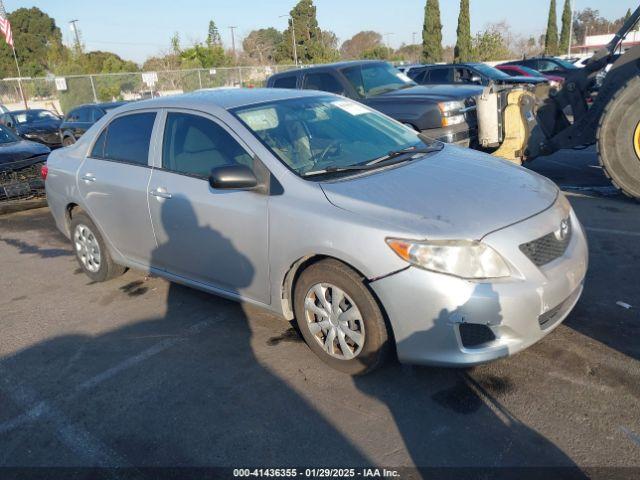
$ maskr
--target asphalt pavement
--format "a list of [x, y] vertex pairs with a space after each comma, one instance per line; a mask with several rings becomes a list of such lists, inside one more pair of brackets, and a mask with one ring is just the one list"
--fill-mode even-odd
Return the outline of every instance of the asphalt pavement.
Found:
[[533, 162], [529, 168], [552, 178], [565, 189], [587, 231], [590, 248], [590, 268], [583, 298], [563, 325], [533, 347], [513, 357], [466, 370], [405, 366], [394, 362], [370, 376], [355, 378], [330, 370], [311, 353], [289, 323], [253, 307], [243, 306], [133, 271], [106, 283], [92, 283], [79, 269], [66, 239], [56, 230], [47, 208], [0, 216], [0, 467], [100, 466], [104, 467], [383, 466], [505, 467], [520, 466], [574, 467], [572, 472], [587, 475], [595, 467], [608, 467], [621, 476], [640, 473], [640, 204], [614, 193], [597, 164], [593, 150], [562, 152]]

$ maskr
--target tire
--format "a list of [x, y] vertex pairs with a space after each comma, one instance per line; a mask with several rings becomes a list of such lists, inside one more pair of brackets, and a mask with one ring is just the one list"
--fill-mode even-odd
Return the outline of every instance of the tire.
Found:
[[600, 163], [607, 177], [611, 179], [612, 183], [625, 194], [640, 200], [640, 77], [635, 77], [626, 83], [615, 95], [606, 107], [599, 125], [597, 135], [597, 145]]
[[68, 136], [63, 138], [62, 143], [63, 146], [66, 147], [73, 145], [75, 143], [75, 139], [72, 137], [71, 137]]
[[[311, 265], [302, 272], [296, 283], [294, 293], [294, 309], [297, 324], [309, 348], [322, 360], [332, 368], [351, 375], [361, 375], [373, 371], [385, 362], [389, 349], [389, 335], [384, 316], [374, 297], [364, 283], [362, 277], [353, 270], [337, 260], [327, 259]], [[337, 294], [344, 298], [340, 304], [341, 308], [329, 318], [326, 312], [333, 309], [322, 306], [330, 303]], [[305, 299], [315, 306], [313, 310], [307, 307]], [[318, 311], [324, 311], [326, 315], [320, 316]], [[364, 339], [359, 343], [355, 342], [356, 338]], [[327, 304], [319, 297], [323, 294]], [[330, 346], [326, 350], [321, 343]], [[351, 310], [352, 315], [343, 315]], [[348, 351], [345, 355], [343, 345]], [[352, 333], [346, 335], [347, 329]], [[332, 341], [327, 341], [331, 335]]]
[[126, 268], [114, 263], [99, 230], [91, 219], [83, 212], [78, 212], [74, 214], [70, 223], [71, 241], [77, 261], [85, 274], [94, 282], [103, 282], [115, 277], [121, 275], [125, 272]]

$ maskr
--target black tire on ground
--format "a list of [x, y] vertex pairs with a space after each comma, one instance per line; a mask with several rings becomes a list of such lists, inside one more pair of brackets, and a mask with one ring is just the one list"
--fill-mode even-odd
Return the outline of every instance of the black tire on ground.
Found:
[[630, 197], [640, 199], [640, 158], [634, 146], [636, 129], [640, 127], [640, 78], [636, 77], [627, 82], [615, 95], [606, 107], [599, 124], [597, 135], [597, 144], [600, 163], [605, 173], [616, 187]]
[[[99, 282], [103, 282], [121, 275], [126, 271], [126, 268], [113, 262], [111, 256], [98, 228], [85, 212], [74, 212], [70, 224], [71, 242], [77, 260], [82, 270], [92, 281]], [[81, 260], [75, 239], [76, 229], [79, 225], [83, 225], [87, 227], [97, 242], [100, 250], [100, 261], [98, 271], [90, 271]]]
[[72, 137], [66, 136], [68, 137], [64, 137], [62, 143], [63, 146], [66, 147], [73, 145], [75, 143], [75, 139]]
[[[384, 316], [375, 298], [364, 283], [362, 276], [341, 262], [331, 259], [326, 259], [311, 265], [302, 272], [296, 283], [294, 293], [294, 311], [298, 326], [309, 348], [321, 359], [330, 366], [335, 369], [351, 375], [362, 375], [372, 371], [381, 366], [387, 358], [390, 347], [390, 338]], [[348, 360], [334, 358], [323, 349], [311, 332], [306, 318], [304, 305], [305, 299], [311, 288], [320, 283], [326, 283], [334, 285], [345, 292], [353, 301], [360, 311], [364, 325], [364, 344], [361, 351], [355, 358]]]

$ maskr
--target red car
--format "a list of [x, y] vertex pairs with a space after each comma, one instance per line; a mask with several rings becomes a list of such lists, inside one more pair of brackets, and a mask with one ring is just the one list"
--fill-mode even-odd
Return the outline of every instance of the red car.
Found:
[[531, 68], [519, 65], [499, 65], [494, 67], [506, 73], [511, 76], [521, 76], [541, 78], [547, 78], [553, 86], [554, 83], [558, 86], [564, 82], [564, 78], [559, 76], [553, 75], [547, 75], [540, 72]]

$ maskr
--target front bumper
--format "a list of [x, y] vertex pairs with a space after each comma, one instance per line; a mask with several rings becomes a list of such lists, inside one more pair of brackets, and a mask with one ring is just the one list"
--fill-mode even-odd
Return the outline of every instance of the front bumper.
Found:
[[[518, 248], [522, 243], [550, 232], [549, 225], [558, 225], [565, 214], [560, 206], [556, 206], [542, 214], [487, 236], [482, 240], [496, 249], [512, 266], [515, 276], [490, 282], [471, 281], [427, 271], [412, 267], [385, 278], [372, 282], [371, 286], [384, 306], [394, 332], [399, 360], [405, 363], [447, 366], [470, 366], [512, 355], [534, 344], [556, 328], [569, 314], [580, 298], [588, 263], [588, 250], [585, 235], [575, 214], [571, 212], [571, 220], [574, 228], [571, 240], [564, 255], [539, 269]], [[470, 348], [463, 343], [460, 330], [463, 324], [484, 325], [492, 334], [492, 340]]]
[[467, 122], [461, 124], [447, 127], [425, 130], [421, 132], [429, 138], [434, 140], [438, 140], [446, 143], [450, 143], [465, 147], [468, 147], [477, 140], [477, 129], [472, 127]]

